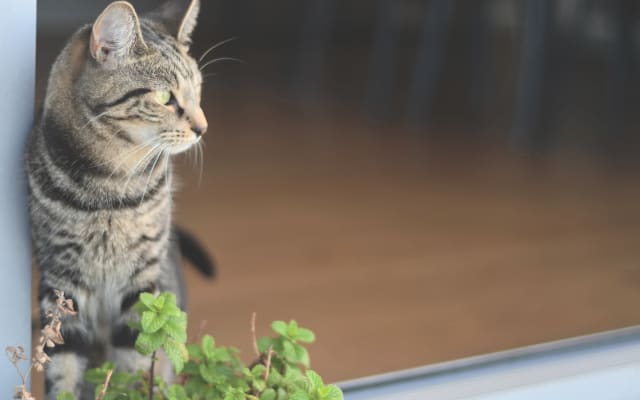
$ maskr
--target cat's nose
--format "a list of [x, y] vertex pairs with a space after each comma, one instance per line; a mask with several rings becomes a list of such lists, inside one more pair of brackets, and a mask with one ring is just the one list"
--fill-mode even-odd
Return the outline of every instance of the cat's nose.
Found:
[[208, 128], [208, 124], [202, 108], [198, 107], [190, 120], [191, 125], [191, 129], [197, 136], [201, 136], [205, 134]]
[[205, 126], [192, 126], [191, 129], [197, 136], [201, 136], [205, 133], [206, 133], [207, 128], [206, 124]]

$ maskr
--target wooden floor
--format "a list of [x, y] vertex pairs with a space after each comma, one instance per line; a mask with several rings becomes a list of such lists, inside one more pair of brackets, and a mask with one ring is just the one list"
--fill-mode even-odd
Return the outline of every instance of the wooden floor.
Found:
[[250, 326], [251, 312], [258, 312], [258, 335], [269, 334], [268, 323], [275, 319], [293, 319], [317, 332], [318, 342], [311, 346], [312, 366], [331, 382], [636, 324], [640, 323], [640, 174], [632, 169], [608, 170], [600, 160], [561, 151], [531, 160], [482, 141], [464, 144], [425, 139], [430, 136], [391, 127], [375, 128], [339, 112], [302, 117], [298, 110], [269, 105], [268, 101], [209, 105], [210, 124], [200, 184], [199, 170], [181, 162], [182, 188], [177, 196], [177, 220], [201, 239], [212, 250], [219, 264], [217, 281], [206, 281], [188, 267], [190, 335], [203, 331], [214, 335], [218, 343], [239, 347], [247, 360], [252, 359]]
[[530, 160], [487, 144], [438, 143], [399, 129], [376, 129], [346, 116], [301, 117], [289, 110], [275, 109], [262, 102], [252, 107], [211, 110], [212, 130], [208, 137], [202, 181], [199, 186], [197, 169], [182, 169], [184, 185], [178, 197], [177, 220], [201, 237], [219, 261], [219, 280], [209, 283], [188, 269], [190, 296], [190, 326], [195, 334], [203, 320], [207, 320], [205, 331], [214, 334], [220, 343], [237, 346], [251, 359], [250, 316], [257, 311], [259, 334], [267, 334], [269, 320], [294, 318], [317, 333], [318, 341], [311, 349], [313, 367], [332, 381], [346, 379], [615, 328], [640, 323], [640, 188], [637, 169], [610, 170], [598, 159], [561, 152]]

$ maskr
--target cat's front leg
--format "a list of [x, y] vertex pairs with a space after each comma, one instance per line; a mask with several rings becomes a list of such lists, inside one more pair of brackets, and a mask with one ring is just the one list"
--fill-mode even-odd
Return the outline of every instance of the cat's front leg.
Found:
[[84, 374], [88, 365], [88, 358], [74, 351], [62, 351], [57, 353], [50, 355], [51, 360], [49, 365], [45, 370], [45, 391], [47, 400], [55, 400], [58, 395], [63, 392], [68, 392], [73, 394], [76, 399], [92, 399], [91, 395], [92, 393], [91, 389], [83, 384], [84, 378]]

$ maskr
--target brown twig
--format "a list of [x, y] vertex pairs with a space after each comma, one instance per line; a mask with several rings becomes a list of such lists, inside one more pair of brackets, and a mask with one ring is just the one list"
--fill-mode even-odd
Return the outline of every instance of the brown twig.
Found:
[[268, 350], [267, 358], [266, 363], [266, 368], [264, 376], [264, 381], [266, 382], [268, 379], [270, 371], [272, 354], [273, 354], [273, 349], [271, 345]]
[[107, 388], [110, 382], [111, 377], [113, 373], [113, 370], [109, 370], [107, 373], [106, 377], [101, 390], [96, 400], [103, 400], [103, 399], [106, 394]]
[[197, 342], [200, 342], [204, 333], [206, 326], [208, 322], [207, 320], [202, 320], [200, 324], [200, 325], [196, 339]]
[[256, 312], [253, 312], [252, 315], [251, 322], [252, 342], [254, 351], [257, 357], [260, 357], [260, 354], [258, 348], [256, 334], [256, 325], [255, 327], [256, 319]]
[[156, 351], [154, 351], [151, 356], [152, 357], [150, 371], [149, 392], [149, 400], [153, 400], [154, 379], [154, 369], [155, 365]]

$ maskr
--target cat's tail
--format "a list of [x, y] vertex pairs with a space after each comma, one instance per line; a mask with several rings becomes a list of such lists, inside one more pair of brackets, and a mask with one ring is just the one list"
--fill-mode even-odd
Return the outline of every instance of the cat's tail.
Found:
[[185, 258], [199, 271], [206, 277], [211, 279], [215, 277], [216, 272], [216, 268], [214, 260], [209, 255], [203, 245], [191, 234], [179, 226], [174, 226], [174, 231], [181, 254]]

